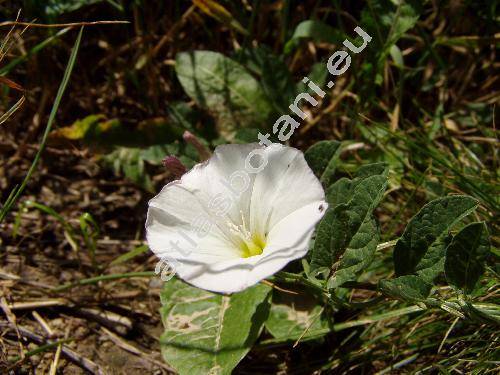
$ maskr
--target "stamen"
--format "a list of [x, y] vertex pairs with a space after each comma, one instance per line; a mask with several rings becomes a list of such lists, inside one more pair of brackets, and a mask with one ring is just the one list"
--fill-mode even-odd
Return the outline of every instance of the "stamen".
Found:
[[261, 236], [257, 234], [252, 234], [247, 227], [246, 224], [243, 213], [244, 212], [240, 211], [242, 220], [242, 224], [239, 226], [233, 223], [228, 221], [227, 224], [231, 233], [235, 235], [236, 239], [239, 244], [239, 247], [244, 258], [262, 254], [263, 250], [265, 247], [265, 240], [261, 238]]
[[242, 219], [242, 223], [243, 231], [248, 233], [247, 229], [246, 228], [244, 215], [242, 211], [240, 210], [241, 217]]

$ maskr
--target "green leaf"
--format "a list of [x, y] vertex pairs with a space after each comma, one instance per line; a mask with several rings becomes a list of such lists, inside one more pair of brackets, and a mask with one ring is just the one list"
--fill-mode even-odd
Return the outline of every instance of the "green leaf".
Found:
[[268, 318], [265, 324], [266, 328], [275, 339], [282, 341], [295, 340], [299, 339], [304, 340], [313, 339], [326, 334], [331, 331], [327, 317], [323, 313], [323, 308], [315, 303], [315, 299], [306, 294], [294, 295], [279, 293], [275, 293]]
[[339, 204], [348, 202], [352, 199], [356, 186], [362, 182], [367, 177], [378, 175], [387, 176], [388, 174], [388, 168], [386, 163], [375, 163], [362, 166], [356, 171], [353, 180], [344, 177], [339, 179], [328, 188], [326, 194], [327, 201], [332, 208]]
[[326, 192], [326, 199], [331, 208], [333, 208], [340, 204], [349, 202], [350, 199], [352, 199], [352, 195], [354, 192], [355, 182], [345, 177], [339, 179], [328, 188]]
[[463, 306], [467, 312], [470, 317], [478, 319], [481, 323], [485, 320], [497, 325], [500, 325], [500, 305], [492, 303], [486, 303], [480, 302], [474, 303], [466, 302]]
[[[100, 3], [104, 3], [104, 0], [47, 0], [39, 3], [39, 11], [50, 19], [55, 20], [59, 16], [72, 12], [76, 11], [81, 8], [91, 6], [89, 5]], [[34, 2], [33, 5], [34, 5], [39, 2]]]
[[200, 374], [230, 374], [233, 369], [247, 353], [259, 335], [269, 312], [269, 297], [271, 288], [265, 285], [260, 284], [241, 292], [230, 296], [217, 294], [192, 287], [176, 279], [172, 279], [166, 283], [161, 294], [162, 307], [161, 314], [165, 330], [160, 339], [160, 343], [164, 359], [175, 368], [181, 374], [195, 375]]
[[255, 75], [260, 78], [261, 85], [269, 101], [273, 106], [275, 112], [279, 115], [289, 112], [289, 106], [299, 92], [297, 90], [291, 74], [286, 64], [280, 56], [275, 55], [269, 47], [264, 45], [253, 48], [243, 48], [238, 51], [236, 57], [238, 61], [247, 68]]
[[219, 53], [210, 51], [195, 51], [193, 52], [177, 54], [175, 67], [178, 79], [186, 92], [200, 106], [207, 109], [215, 116], [219, 130], [226, 136], [231, 137], [237, 127], [262, 127], [268, 119], [272, 110], [262, 87], [259, 83], [243, 66]]
[[374, 218], [371, 216], [367, 217], [349, 243], [349, 245], [340, 259], [339, 263], [328, 283], [328, 288], [336, 288], [348, 281], [355, 280], [358, 274], [368, 267], [372, 261], [380, 238], [380, 233], [377, 223]]
[[446, 249], [445, 272], [447, 281], [452, 285], [463, 290], [467, 293], [471, 293], [474, 289], [474, 287], [485, 270], [484, 262], [489, 252], [490, 245], [488, 229], [484, 222], [477, 222], [469, 224], [465, 227], [456, 235]]
[[197, 154], [195, 150], [189, 155], [190, 145], [172, 143], [152, 146], [142, 149], [141, 148], [117, 147], [111, 152], [103, 156], [102, 161], [114, 170], [115, 174], [119, 175], [123, 174], [127, 178], [147, 191], [154, 192], [154, 188], [153, 183], [146, 169], [146, 164], [157, 165], [161, 165], [164, 158], [168, 155], [177, 155], [183, 164], [189, 169], [196, 164]]
[[149, 251], [149, 247], [146, 245], [142, 245], [135, 248], [130, 251], [119, 256], [112, 261], [111, 261], [109, 265], [113, 266], [124, 263], [148, 251]]
[[434, 243], [430, 245], [425, 255], [421, 260], [418, 266], [417, 275], [427, 282], [432, 283], [435, 278], [444, 271], [445, 251], [447, 246], [451, 238], [452, 237], [445, 232], [442, 236], [438, 237]]
[[384, 40], [377, 40], [384, 48], [382, 55], [386, 56], [389, 52], [391, 46], [395, 44], [404, 34], [408, 30], [415, 26], [420, 16], [421, 10], [421, 3], [416, 0], [407, 0], [395, 2], [390, 0], [374, 0], [369, 3], [362, 12], [362, 19], [361, 23], [370, 35], [378, 36], [379, 34]]
[[258, 138], [259, 129], [251, 128], [244, 128], [242, 129], [238, 129], [235, 133], [234, 139], [234, 143], [237, 143], [242, 144], [255, 142]]
[[421, 302], [426, 299], [430, 292], [432, 285], [426, 282], [418, 276], [414, 275], [405, 275], [389, 280], [381, 280], [379, 283], [379, 287], [382, 292], [397, 299], [410, 302]]
[[107, 164], [113, 167], [114, 170], [117, 175], [123, 174], [128, 179], [150, 192], [154, 192], [153, 184], [148, 174], [146, 173], [144, 160], [141, 156], [142, 150], [137, 148], [118, 147], [116, 150], [104, 156], [103, 161]]
[[396, 66], [397, 67], [401, 69], [404, 68], [404, 61], [403, 56], [401, 51], [396, 45], [392, 45], [389, 52]]
[[340, 152], [341, 143], [336, 141], [330, 141], [324, 140], [316, 143], [305, 152], [305, 158], [308, 164], [313, 171], [320, 179], [324, 186], [329, 186], [334, 174]]
[[[370, 253], [374, 252], [374, 247], [366, 235], [375, 235], [374, 226], [371, 220], [371, 214], [382, 198], [387, 184], [387, 167], [380, 174], [368, 175], [380, 170], [381, 165], [373, 165], [360, 169], [359, 176], [354, 178], [346, 188], [348, 199], [337, 199], [340, 203], [329, 208], [318, 227], [312, 253], [311, 269], [316, 270], [324, 267], [331, 268], [338, 259], [349, 249], [347, 260], [341, 266], [346, 269], [352, 267], [353, 273], [349, 272], [350, 277], [360, 270], [357, 266], [361, 267], [372, 259]], [[348, 270], [339, 279], [347, 279]]]
[[[315, 63], [311, 68], [309, 72], [306, 76], [319, 87], [323, 87], [326, 83], [329, 74], [328, 70], [326, 66], [326, 60], [321, 62]], [[295, 85], [297, 86], [296, 93], [308, 93], [312, 95], [316, 95], [314, 91], [309, 87], [307, 83], [305, 83], [301, 80]]]
[[323, 42], [340, 45], [343, 41], [345, 37], [341, 31], [337, 30], [323, 22], [318, 20], [306, 20], [297, 25], [291, 38], [285, 45], [284, 52], [286, 54], [290, 53], [299, 43], [302, 38], [309, 38], [316, 42]]
[[374, 163], [361, 166], [356, 172], [354, 176], [356, 178], [366, 178], [371, 176], [380, 175], [387, 175], [388, 173], [388, 167], [386, 163], [380, 162], [382, 163]]
[[426, 282], [431, 283], [439, 273], [443, 271], [444, 265], [444, 254], [447, 243], [446, 238], [448, 230], [457, 222], [476, 208], [478, 203], [475, 199], [467, 196], [449, 196], [434, 200], [425, 205], [410, 221], [401, 237], [396, 244], [393, 255], [396, 273], [399, 276], [403, 275], [416, 274], [423, 278]]

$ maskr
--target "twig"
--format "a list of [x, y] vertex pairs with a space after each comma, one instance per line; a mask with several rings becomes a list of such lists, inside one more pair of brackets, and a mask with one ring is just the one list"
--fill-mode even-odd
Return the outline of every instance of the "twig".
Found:
[[32, 314], [32, 315], [35, 319], [41, 326], [47, 334], [49, 338], [54, 338], [55, 334], [54, 332], [49, 325], [37, 311], [33, 311]]
[[[91, 372], [95, 374], [104, 375], [105, 373], [97, 364], [90, 360], [82, 356], [64, 345], [62, 345], [61, 352], [70, 360], [84, 369]], [[55, 341], [47, 340], [41, 336], [21, 326], [17, 326], [18, 331], [22, 336], [31, 340], [35, 342], [40, 345], [49, 344], [49, 345], [60, 344], [59, 342]], [[13, 328], [11, 324], [3, 322], [0, 322], [0, 328], [4, 329]]]
[[26, 310], [39, 308], [43, 308], [55, 306], [64, 306], [68, 305], [68, 301], [64, 299], [47, 299], [45, 300], [34, 301], [22, 302], [18, 302], [10, 304], [9, 307], [12, 310]]
[[25, 100], [25, 96], [23, 95], [10, 109], [0, 116], [0, 124], [4, 123], [7, 120], [24, 104]]
[[155, 57], [164, 45], [170, 40], [172, 36], [176, 34], [179, 28], [185, 23], [189, 16], [193, 13], [196, 8], [193, 4], [191, 7], [187, 9], [187, 11], [182, 15], [181, 19], [174, 24], [171, 28], [161, 39], [151, 52], [151, 58]]
[[129, 24], [129, 21], [118, 21], [98, 21], [84, 22], [72, 23], [50, 24], [41, 24], [26, 22], [12, 21], [8, 21], [0, 23], [0, 27], [11, 26], [23, 26], [45, 28], [57, 28], [66, 27], [89, 26], [98, 25], [121, 24]]
[[24, 360], [24, 349], [23, 347], [19, 329], [17, 325], [16, 318], [15, 314], [13, 314], [4, 296], [3, 298], [3, 295], [0, 299], [0, 306], [1, 308], [4, 312], [10, 325], [15, 329], [17, 335], [19, 346], [20, 354], [20, 358]]
[[133, 327], [132, 321], [128, 318], [124, 316], [109, 311], [87, 308], [80, 308], [79, 312], [91, 319], [95, 320], [101, 324], [111, 328], [120, 334], [126, 335]]
[[101, 330], [111, 339], [111, 341], [121, 348], [131, 353], [139, 356], [143, 359], [152, 363], [168, 371], [175, 372], [175, 370], [166, 364], [156, 360], [146, 353], [134, 346], [130, 344], [122, 338], [111, 332], [107, 329], [101, 326]]
[[[54, 354], [54, 358], [51, 364], [49, 375], [56, 375], [57, 367], [59, 360], [62, 347], [62, 343], [69, 339], [66, 334], [65, 339], [59, 342], [57, 346], [56, 353]], [[32, 311], [32, 315], [43, 328], [47, 334], [49, 338], [54, 338], [55, 334], [50, 326], [37, 311]]]
[[307, 123], [302, 126], [299, 131], [299, 134], [302, 135], [309, 131], [322, 117], [334, 111], [343, 98], [348, 95], [350, 89], [353, 85], [353, 80], [345, 89], [340, 92], [340, 94], [335, 97], [327, 108], [326, 108], [317, 116], [312, 119]]
[[320, 316], [323, 313], [324, 309], [325, 308], [321, 308], [319, 312], [313, 317], [307, 325], [304, 330], [299, 337], [295, 342], [292, 347], [293, 348], [295, 348], [299, 343], [305, 335], [309, 330], [310, 328], [314, 323]]
[[460, 318], [458, 316], [453, 322], [447, 331], [438, 349], [437, 353], [440, 353], [449, 335]]
[[345, 322], [332, 325], [334, 331], [339, 331], [353, 327], [365, 325], [401, 316], [425, 310], [423, 307], [418, 306], [414, 305], [385, 313], [380, 314], [366, 317], [358, 320]]
[[51, 364], [49, 375], [56, 375], [58, 363], [60, 358], [60, 356], [62, 349], [62, 343], [60, 343], [57, 347], [53, 362]]
[[16, 281], [20, 280], [20, 277], [17, 275], [10, 273], [9, 273], [5, 271], [0, 268], [0, 278], [8, 280], [16, 280]]

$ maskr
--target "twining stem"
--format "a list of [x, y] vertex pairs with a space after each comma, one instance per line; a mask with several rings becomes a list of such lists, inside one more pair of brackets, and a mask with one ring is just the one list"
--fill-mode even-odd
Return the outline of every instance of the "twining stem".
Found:
[[[388, 298], [395, 299], [391, 296], [386, 294], [377, 288], [376, 284], [362, 283], [354, 281], [343, 284], [343, 287], [354, 289], [359, 289], [376, 291], [382, 294], [369, 301], [358, 303], [346, 302], [337, 297], [334, 293], [323, 286], [320, 282], [316, 282], [302, 275], [281, 271], [274, 275], [277, 280], [294, 284], [300, 284], [309, 287], [320, 296], [326, 298], [326, 301], [334, 307], [359, 308], [379, 302], [383, 298]], [[418, 311], [434, 308], [437, 308], [454, 316], [464, 319], [468, 316], [467, 311], [462, 308], [461, 304], [456, 302], [439, 300], [434, 298], [428, 298], [417, 306], [412, 306], [408, 308]], [[339, 323], [341, 328], [345, 324], [348, 326], [354, 322], [348, 322], [344, 323]], [[395, 312], [407, 310], [402, 309], [400, 310], [395, 310]], [[355, 323], [355, 325], [366, 324], [364, 323]], [[390, 240], [387, 244], [396, 242]], [[386, 314], [392, 314], [390, 312]]]
[[281, 281], [291, 283], [298, 283], [312, 288], [321, 294], [328, 294], [328, 290], [318, 283], [316, 283], [309, 279], [301, 275], [287, 272], [281, 271], [274, 275], [275, 278]]

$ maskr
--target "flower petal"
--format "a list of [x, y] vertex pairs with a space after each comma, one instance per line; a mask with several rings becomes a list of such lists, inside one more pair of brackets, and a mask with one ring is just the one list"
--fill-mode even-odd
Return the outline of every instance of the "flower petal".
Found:
[[247, 173], [245, 169], [245, 160], [248, 154], [259, 145], [257, 144], [247, 144], [243, 145], [221, 145], [216, 148], [213, 155], [207, 162], [199, 164], [182, 177], [182, 184], [191, 189], [196, 196], [202, 201], [209, 202], [213, 213], [223, 211], [222, 209], [218, 210], [215, 206], [223, 207], [222, 200], [226, 202], [230, 202], [230, 207], [225, 216], [226, 219], [237, 225], [242, 224], [242, 218], [240, 214], [248, 212], [248, 208], [255, 176], [255, 174]]
[[273, 144], [265, 149], [268, 161], [267, 165], [256, 177], [253, 189], [250, 208], [251, 218], [251, 225], [264, 235], [263, 230], [267, 232], [273, 228], [277, 223], [296, 210], [309, 204], [324, 202], [325, 195], [321, 184], [307, 164], [302, 153], [294, 148]]
[[[278, 271], [291, 261], [305, 255], [315, 226], [326, 210], [323, 188], [308, 166], [301, 151], [275, 144], [264, 149], [257, 144], [219, 146], [208, 161], [197, 165], [180, 179], [169, 184], [154, 198], [150, 201], [146, 225], [147, 239], [152, 250], [160, 257], [167, 255], [178, 263], [176, 270], [179, 277], [194, 286], [215, 292], [230, 293], [241, 291]], [[244, 258], [231, 230], [236, 226], [245, 226], [246, 222], [252, 234], [258, 233], [265, 238], [265, 246], [262, 254]], [[264, 169], [258, 173], [249, 173], [245, 168], [245, 161], [249, 153], [259, 147], [268, 161]], [[199, 230], [200, 219], [204, 224], [204, 230]]]
[[185, 281], [197, 287], [219, 293], [233, 293], [241, 291], [276, 273], [287, 265], [290, 261], [303, 257], [307, 252], [310, 240], [316, 224], [321, 218], [326, 208], [326, 203], [313, 203], [293, 212], [277, 224], [269, 234], [268, 243], [262, 255], [245, 258], [240, 258], [222, 261], [207, 265], [194, 265], [188, 268], [183, 266], [178, 273], [179, 277]]
[[[167, 255], [176, 260], [183, 260], [196, 257], [199, 262], [209, 263], [222, 257], [225, 259], [239, 257], [240, 255], [234, 245], [230, 240], [230, 235], [224, 226], [213, 221], [206, 203], [200, 200], [193, 192], [189, 190], [179, 181], [174, 181], [164, 187], [160, 193], [149, 202], [149, 208], [146, 223], [146, 234], [148, 243], [151, 249], [160, 257]], [[209, 247], [203, 247], [202, 241], [211, 241]], [[208, 226], [200, 225], [200, 223], [208, 223]]]

